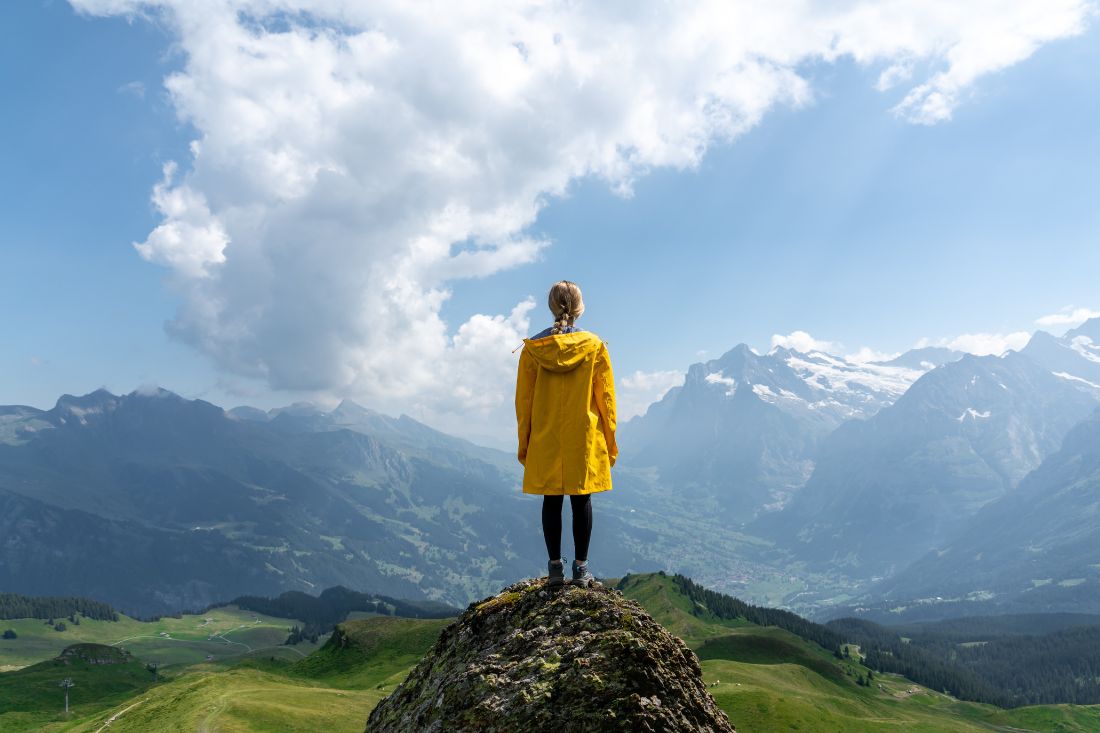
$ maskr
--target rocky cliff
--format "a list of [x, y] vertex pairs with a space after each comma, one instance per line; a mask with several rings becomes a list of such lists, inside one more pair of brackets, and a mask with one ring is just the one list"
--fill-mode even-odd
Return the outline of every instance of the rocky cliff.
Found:
[[522, 581], [468, 608], [458, 620], [444, 630], [438, 641], [404, 682], [375, 708], [366, 724], [368, 733], [423, 731], [531, 732], [614, 731], [662, 732], [733, 731], [733, 727], [706, 690], [697, 657], [683, 642], [666, 631], [639, 606], [611, 588], [549, 588], [542, 579]]

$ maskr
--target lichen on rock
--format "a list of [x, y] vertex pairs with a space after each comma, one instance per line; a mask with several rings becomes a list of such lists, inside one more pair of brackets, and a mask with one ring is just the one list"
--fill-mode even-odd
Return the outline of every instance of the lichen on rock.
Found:
[[637, 731], [641, 733], [709, 731], [733, 732], [734, 728], [706, 690], [697, 657], [683, 642], [665, 630], [636, 603], [609, 588], [547, 587], [545, 579], [520, 581], [494, 596], [470, 605], [463, 615], [447, 629], [406, 680], [375, 708], [367, 722], [367, 733], [452, 732], [509, 732]]

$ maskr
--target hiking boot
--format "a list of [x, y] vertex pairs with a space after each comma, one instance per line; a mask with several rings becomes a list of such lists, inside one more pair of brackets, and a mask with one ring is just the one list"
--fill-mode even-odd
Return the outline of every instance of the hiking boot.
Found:
[[548, 561], [548, 580], [547, 584], [552, 587], [564, 585], [565, 580], [564, 573], [564, 561], [560, 559], [558, 560], [552, 560]]
[[590, 587], [596, 583], [594, 576], [589, 572], [587, 561], [580, 561], [574, 560], [572, 564], [572, 577], [571, 584], [583, 587]]

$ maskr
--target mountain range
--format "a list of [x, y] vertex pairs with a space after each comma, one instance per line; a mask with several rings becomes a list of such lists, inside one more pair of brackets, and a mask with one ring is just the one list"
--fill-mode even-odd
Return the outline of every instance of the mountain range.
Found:
[[767, 527], [799, 556], [814, 567], [846, 568], [850, 574], [870, 577], [891, 575], [958, 534], [982, 507], [1011, 493], [1015, 486], [1046, 457], [1058, 449], [1065, 434], [1093, 411], [1097, 402], [1020, 354], [1010, 353], [1004, 357], [968, 356], [925, 374], [897, 402], [865, 420], [851, 420], [832, 433], [821, 447], [813, 474], [786, 511]]
[[[0, 589], [37, 595], [84, 595], [108, 601], [132, 613], [147, 614], [202, 607], [243, 594], [272, 595], [284, 590], [311, 590], [338, 584], [398, 597], [427, 598], [459, 605], [537, 567], [543, 553], [536, 501], [520, 494], [512, 457], [437, 432], [407, 417], [389, 418], [347, 402], [331, 413], [304, 406], [262, 414], [249, 410], [225, 410], [201, 400], [187, 400], [163, 389], [117, 396], [101, 389], [83, 397], [63, 396], [50, 411], [18, 406], [0, 410]], [[629, 528], [607, 515], [599, 547], [609, 567], [628, 569], [637, 564], [621, 534]]]
[[715, 498], [723, 515], [742, 523], [763, 512], [781, 510], [810, 477], [821, 441], [847, 420], [870, 417], [897, 400], [927, 370], [962, 355], [947, 351], [917, 353], [886, 363], [859, 364], [818, 351], [803, 353], [780, 347], [763, 356], [742, 343], [719, 358], [689, 367], [683, 385], [671, 389], [643, 415], [624, 424], [620, 442], [624, 464], [654, 466], [663, 485], [675, 491], [689, 493], [704, 501]]
[[[683, 383], [624, 427], [622, 445], [627, 465], [648, 465], [662, 484], [690, 493], [706, 511], [719, 512], [744, 533], [770, 542], [771, 565], [812, 580], [785, 599], [801, 611], [826, 613], [857, 600], [872, 605], [905, 599], [933, 593], [953, 574], [955, 591], [986, 597], [980, 574], [966, 577], [956, 552], [951, 561], [933, 562], [953, 542], [982, 535], [975, 524], [983, 509], [1011, 499], [1026, 477], [1059, 451], [1068, 433], [1097, 409], [1100, 359], [1100, 319], [1094, 319], [1059, 338], [1039, 331], [1022, 351], [979, 357], [935, 348], [915, 350], [883, 363], [857, 364], [818, 351], [806, 355], [780, 348], [762, 356], [743, 344], [714, 361], [692, 365]], [[1072, 515], [1076, 507], [1055, 495], [1056, 510]], [[912, 564], [927, 569], [918, 577], [904, 572]], [[1092, 593], [1088, 610], [1100, 608], [1100, 594]], [[1077, 610], [1086, 591], [1080, 591], [1071, 606]]]
[[999, 614], [1021, 611], [1092, 609], [1100, 608], [1100, 507], [1100, 409], [1065, 435], [1061, 447], [1026, 477], [1013, 492], [983, 508], [954, 538], [884, 582], [875, 595], [878, 600], [874, 615], [887, 620], [916, 615], [921, 618], [944, 617], [978, 613]]
[[[861, 363], [819, 351], [776, 349], [762, 355], [744, 345], [688, 369], [684, 382], [621, 428], [614, 494], [599, 498], [592, 554], [609, 575], [657, 569], [685, 572], [720, 590], [826, 617], [840, 609], [932, 608], [927, 598], [997, 599], [1015, 609], [1100, 611], [1091, 575], [1100, 564], [1082, 509], [1100, 489], [1087, 467], [1100, 451], [1090, 427], [1100, 398], [1100, 318], [1058, 337], [1038, 332], [1021, 352], [978, 357], [938, 348], [918, 349], [885, 362]], [[243, 406], [228, 410], [158, 388], [118, 396], [102, 390], [78, 397], [64, 395], [49, 411], [23, 406], [0, 407], [0, 589], [34, 595], [87, 595], [143, 615], [205, 606], [243, 594], [266, 595], [338, 585], [396, 597], [435, 600], [459, 606], [539, 569], [544, 554], [536, 498], [521, 495], [515, 456], [439, 432], [406, 416], [390, 417], [347, 401], [329, 411], [304, 403], [268, 411]], [[945, 602], [935, 613], [953, 613]]]

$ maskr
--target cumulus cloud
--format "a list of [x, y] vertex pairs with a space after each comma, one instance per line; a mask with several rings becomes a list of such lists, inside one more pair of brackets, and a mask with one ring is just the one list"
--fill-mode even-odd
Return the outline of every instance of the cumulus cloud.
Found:
[[204, 195], [185, 184], [172, 186], [177, 167], [173, 161], [164, 165], [163, 180], [154, 187], [152, 198], [155, 207], [164, 218], [163, 222], [151, 232], [144, 243], [135, 243], [135, 248], [144, 259], [169, 266], [188, 278], [201, 278], [210, 275], [208, 267], [225, 261], [224, 250], [229, 241], [228, 236], [220, 222], [210, 212]]
[[849, 354], [844, 357], [847, 361], [855, 363], [884, 362], [890, 361], [900, 356], [901, 352], [883, 352], [865, 346], [860, 348], [856, 353]]
[[937, 346], [975, 355], [1000, 355], [1010, 350], [1020, 350], [1027, 344], [1031, 337], [1031, 333], [1027, 331], [1018, 331], [1004, 334], [1000, 333], [982, 333], [964, 334], [951, 338], [946, 338], [935, 340], [924, 338], [916, 343], [915, 348], [922, 348], [928, 346]]
[[[1001, 70], [1028, 58], [1045, 42], [1083, 32], [1086, 18], [1095, 10], [1088, 2], [991, 2], [965, 3], [971, 12], [982, 15], [982, 30], [967, 42], [953, 43], [943, 51], [947, 66], [924, 82], [914, 86], [894, 108], [896, 115], [921, 124], [933, 124], [950, 119], [962, 96], [980, 76]], [[963, 4], [924, 2], [917, 0], [908, 8], [919, 15], [918, 26], [967, 21], [959, 12]], [[879, 77], [879, 88], [910, 78], [907, 58]], [[920, 55], [935, 55], [933, 48], [925, 47]]]
[[228, 374], [257, 378], [278, 389], [349, 395], [383, 409], [419, 405], [423, 416], [507, 410], [515, 357], [509, 351], [527, 329], [527, 300], [499, 315], [474, 314], [460, 323], [445, 323], [440, 312], [456, 279], [485, 277], [536, 260], [547, 243], [526, 233], [542, 207], [580, 177], [597, 177], [624, 196], [651, 168], [693, 168], [715, 142], [729, 141], [756, 125], [772, 106], [809, 104], [814, 94], [803, 70], [844, 57], [879, 71], [879, 88], [911, 83], [894, 110], [907, 119], [925, 124], [946, 119], [976, 79], [1024, 59], [1044, 42], [1081, 32], [1090, 5], [1083, 0], [1022, 0], [795, 3], [628, 3], [490, 2], [434, 4], [381, 0], [70, 0], [83, 13], [150, 17], [174, 33], [185, 64], [164, 81], [179, 118], [198, 132], [185, 167], [168, 166], [152, 197], [162, 222], [136, 248], [142, 257], [169, 268], [182, 303], [169, 331], [212, 358]]
[[785, 335], [776, 334], [771, 337], [771, 348], [784, 348], [803, 353], [807, 353], [815, 351], [828, 352], [836, 351], [838, 345], [832, 342], [816, 339], [806, 332], [799, 329], [789, 334]]
[[650, 405], [662, 399], [670, 389], [683, 384], [685, 373], [676, 370], [650, 372], [636, 371], [620, 379], [616, 394], [618, 411], [620, 421], [625, 421], [633, 416], [644, 414]]
[[1061, 327], [1074, 328], [1093, 318], [1100, 318], [1100, 311], [1096, 311], [1086, 308], [1076, 308], [1072, 306], [1067, 306], [1057, 313], [1043, 316], [1035, 320], [1037, 324], [1044, 327]]

